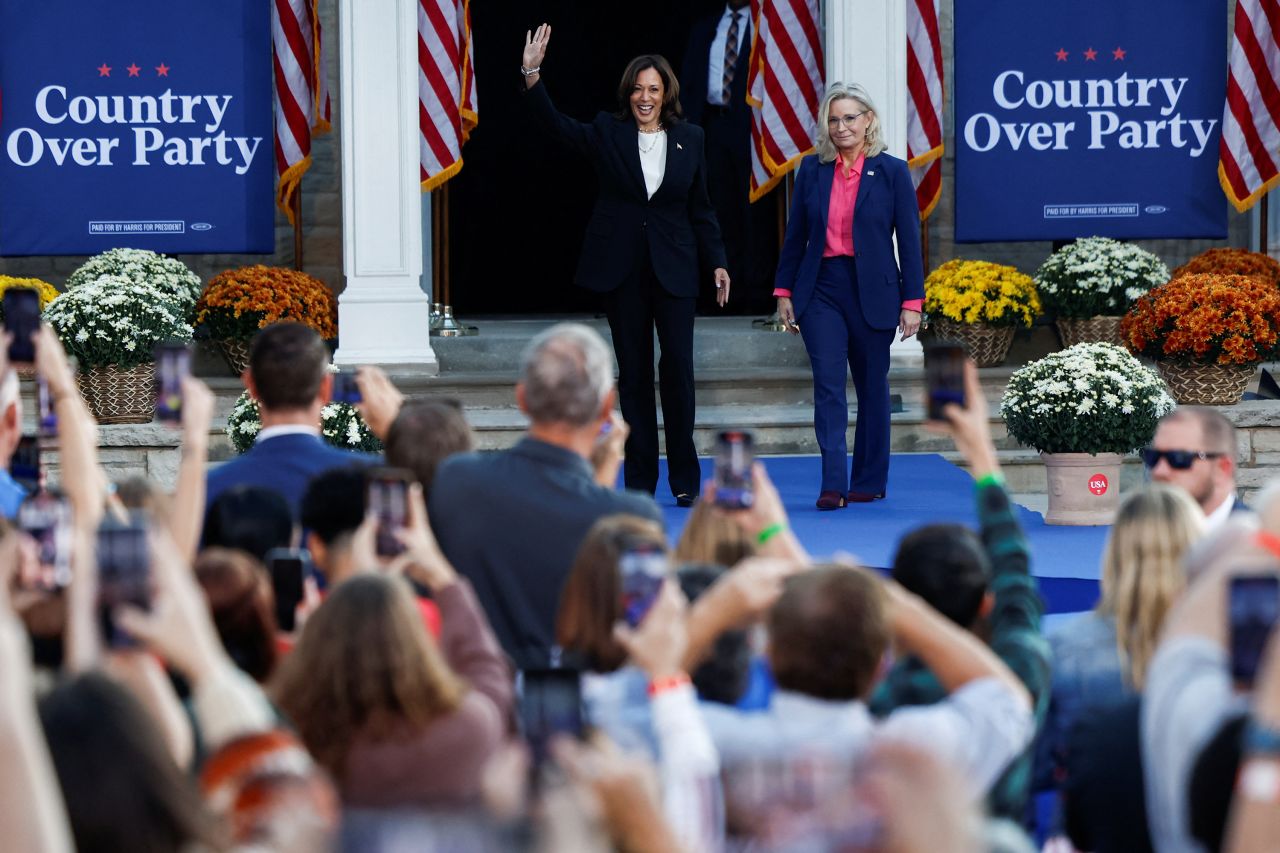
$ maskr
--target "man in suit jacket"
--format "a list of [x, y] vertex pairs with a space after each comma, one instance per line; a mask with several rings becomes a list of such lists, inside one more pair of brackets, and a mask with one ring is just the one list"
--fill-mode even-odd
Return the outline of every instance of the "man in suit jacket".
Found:
[[740, 291], [760, 304], [747, 306], [751, 311], [772, 310], [768, 287], [777, 258], [775, 205], [770, 202], [749, 204], [751, 109], [746, 100], [748, 69], [753, 30], [748, 0], [728, 0], [722, 10], [693, 24], [680, 73], [681, 103], [688, 121], [703, 128], [705, 135], [708, 193], [720, 224], [729, 271]]
[[431, 492], [429, 516], [441, 549], [456, 570], [470, 581], [502, 646], [521, 669], [546, 666], [550, 660], [561, 590], [583, 537], [598, 518], [623, 512], [662, 523], [662, 515], [650, 497], [639, 493], [618, 491], [596, 484], [588, 460], [615, 403], [612, 362], [605, 342], [590, 327], [561, 323], [535, 337], [525, 352], [516, 393], [518, 404], [531, 420], [528, 433], [514, 448], [500, 453], [452, 455], [439, 466]]
[[242, 379], [260, 408], [262, 428], [254, 444], [246, 453], [210, 471], [207, 480], [206, 506], [232, 485], [245, 484], [274, 489], [287, 500], [296, 523], [301, 499], [309, 480], [318, 473], [337, 467], [376, 460], [372, 455], [341, 450], [325, 443], [320, 434], [321, 409], [329, 402], [332, 388], [328, 349], [315, 331], [297, 322], [276, 323], [260, 331], [252, 343], [249, 366]]

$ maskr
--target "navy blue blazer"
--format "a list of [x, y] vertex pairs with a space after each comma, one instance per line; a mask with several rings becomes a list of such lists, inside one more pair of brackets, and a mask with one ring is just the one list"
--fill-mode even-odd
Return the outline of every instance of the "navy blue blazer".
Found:
[[[865, 320], [874, 329], [894, 329], [898, 324], [903, 301], [924, 298], [924, 275], [920, 244], [920, 217], [915, 190], [906, 162], [886, 153], [866, 158], [855, 205], [853, 237], [859, 296]], [[790, 290], [796, 316], [799, 321], [813, 293], [825, 245], [828, 214], [835, 163], [820, 163], [814, 154], [803, 159], [796, 176], [791, 210], [774, 286]], [[895, 233], [902, 262], [900, 270], [892, 239]]]
[[256, 443], [242, 455], [212, 469], [207, 476], [206, 508], [224, 491], [236, 485], [259, 486], [277, 491], [287, 500], [296, 523], [302, 497], [311, 478], [327, 470], [358, 464], [374, 464], [380, 459], [375, 455], [337, 449], [316, 436], [305, 434], [284, 434]]
[[697, 297], [700, 281], [711, 282], [710, 271], [727, 265], [719, 227], [706, 187], [703, 130], [682, 120], [668, 124], [665, 171], [661, 185], [652, 198], [648, 198], [640, 163], [637, 128], [632, 118], [620, 119], [603, 111], [589, 124], [558, 113], [541, 81], [525, 93], [536, 121], [560, 141], [589, 158], [597, 175], [599, 187], [596, 204], [588, 224], [574, 283], [588, 290], [605, 293], [618, 287], [631, 274], [642, 251], [649, 252], [654, 273], [665, 290], [676, 296]]
[[[694, 124], [703, 125], [708, 100], [710, 51], [719, 23], [724, 14], [723, 6], [716, 14], [699, 20], [691, 28], [688, 45], [680, 75], [681, 103], [686, 119]], [[744, 32], [741, 39], [741, 46], [730, 91], [728, 135], [742, 139], [745, 145], [750, 136], [750, 108], [746, 101], [749, 59], [752, 40], [752, 25], [749, 7], [744, 7]]]

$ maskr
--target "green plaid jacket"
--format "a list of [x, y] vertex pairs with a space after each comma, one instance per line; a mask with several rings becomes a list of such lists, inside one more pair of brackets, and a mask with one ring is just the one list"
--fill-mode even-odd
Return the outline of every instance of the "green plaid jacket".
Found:
[[[1005, 488], [992, 483], [975, 487], [982, 540], [992, 567], [991, 589], [995, 605], [990, 617], [990, 648], [1007, 664], [1028, 689], [1034, 701], [1037, 735], [1044, 723], [1050, 692], [1050, 647], [1040, 628], [1043, 608], [1036, 579], [1029, 572], [1030, 554], [1028, 544]], [[933, 674], [914, 656], [898, 660], [874, 693], [870, 706], [876, 716], [884, 716], [897, 707], [937, 703], [947, 695]], [[1029, 747], [1004, 773], [991, 789], [987, 804], [993, 814], [1024, 824], [1031, 779], [1033, 749]]]

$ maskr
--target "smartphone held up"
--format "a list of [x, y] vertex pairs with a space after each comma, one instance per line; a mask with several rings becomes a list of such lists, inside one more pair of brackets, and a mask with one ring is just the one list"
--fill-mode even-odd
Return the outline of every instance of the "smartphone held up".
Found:
[[397, 556], [405, 548], [395, 533], [408, 527], [408, 487], [413, 478], [410, 471], [394, 468], [375, 468], [369, 472], [367, 481], [366, 502], [367, 511], [373, 514], [377, 520], [376, 543], [377, 556], [386, 557]]
[[182, 418], [183, 390], [183, 382], [190, 374], [191, 352], [189, 345], [179, 342], [163, 342], [155, 348], [156, 368], [155, 409], [157, 420], [168, 423], [180, 423]]
[[967, 353], [961, 344], [942, 340], [925, 348], [926, 407], [928, 419], [934, 421], [947, 421], [945, 408], [949, 403], [962, 407], [966, 406], [965, 383], [965, 368]]
[[39, 295], [35, 289], [14, 287], [6, 290], [2, 298], [5, 331], [10, 335], [8, 350], [8, 359], [11, 364], [33, 364], [35, 360], [34, 337], [41, 324], [41, 317]]
[[747, 431], [721, 431], [717, 437], [715, 456], [715, 502], [718, 507], [730, 510], [740, 510], [753, 507], [755, 499], [752, 472], [754, 461], [754, 435]]

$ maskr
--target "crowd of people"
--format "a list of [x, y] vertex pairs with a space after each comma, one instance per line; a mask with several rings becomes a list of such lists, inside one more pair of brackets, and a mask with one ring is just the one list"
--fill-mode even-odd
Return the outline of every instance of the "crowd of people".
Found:
[[[616, 488], [628, 427], [618, 417], [610, 348], [592, 329], [561, 323], [529, 342], [514, 393], [530, 427], [511, 450], [476, 454], [464, 410], [452, 401], [408, 401], [376, 367], [360, 368], [361, 415], [386, 446], [382, 456], [341, 452], [323, 444], [318, 426], [333, 383], [324, 344], [305, 326], [279, 323], [258, 333], [245, 377], [264, 426], [250, 452], [221, 466], [206, 463], [214, 397], [196, 378], [183, 381], [182, 461], [172, 495], [148, 483], [108, 484], [90, 418], [58, 339], [45, 328], [35, 336], [36, 365], [58, 415], [59, 497], [2, 481], [15, 495], [0, 532], [0, 818], [6, 849], [29, 851], [325, 850], [930, 851], [1266, 851], [1280, 840], [1280, 647], [1247, 657], [1246, 637], [1280, 608], [1280, 488], [1265, 489], [1249, 509], [1235, 499], [1233, 426], [1212, 409], [1175, 409], [1142, 454], [1152, 482], [1127, 494], [1107, 539], [1097, 606], [1047, 631], [1031, 552], [1001, 474], [976, 369], [967, 368], [968, 402], [932, 427], [951, 436], [973, 475], [978, 530], [936, 523], [904, 536], [888, 575], [806, 552], [762, 463], [751, 471], [755, 502], [737, 511], [717, 507], [714, 481], [707, 482], [673, 545], [651, 496]], [[372, 503], [369, 480], [388, 466], [404, 471], [407, 514], [391, 526]], [[20, 396], [0, 382], [0, 463], [13, 455], [23, 424]], [[23, 521], [28, 504], [59, 500], [71, 510], [60, 539]], [[278, 554], [310, 553], [298, 600], [280, 599], [287, 583]], [[633, 562], [651, 572], [650, 594], [637, 596]]]

